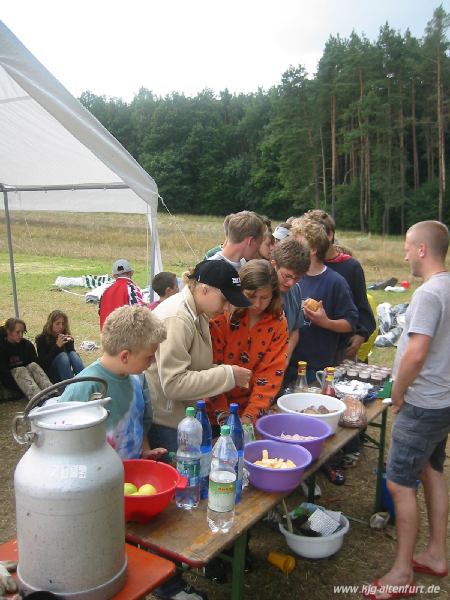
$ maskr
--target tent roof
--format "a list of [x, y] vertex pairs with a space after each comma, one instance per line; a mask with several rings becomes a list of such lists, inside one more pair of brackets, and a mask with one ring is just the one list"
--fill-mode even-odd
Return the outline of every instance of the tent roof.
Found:
[[19, 208], [33, 210], [67, 210], [81, 212], [121, 212], [146, 213], [150, 210], [156, 216], [158, 192], [155, 182], [121, 145], [47, 70], [22, 44], [0, 20], [0, 184], [15, 187], [32, 186], [37, 187], [90, 185], [125, 184], [129, 189], [114, 190], [80, 191], [75, 195], [69, 190], [53, 191], [49, 193], [25, 192], [10, 195], [10, 209]]

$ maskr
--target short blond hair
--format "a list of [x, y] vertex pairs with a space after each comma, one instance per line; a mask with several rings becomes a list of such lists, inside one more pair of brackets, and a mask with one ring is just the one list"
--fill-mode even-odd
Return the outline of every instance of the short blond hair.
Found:
[[266, 226], [262, 219], [253, 211], [245, 210], [234, 214], [228, 219], [226, 235], [228, 240], [232, 243], [241, 243], [246, 237], [251, 237], [262, 240]]
[[103, 349], [109, 356], [117, 356], [122, 350], [127, 350], [131, 352], [139, 352], [146, 349], [151, 344], [158, 344], [164, 341], [167, 336], [166, 328], [162, 321], [155, 316], [146, 306], [131, 306], [127, 305], [116, 309], [106, 318], [101, 335], [101, 340]]
[[325, 259], [330, 243], [324, 225], [317, 221], [304, 217], [296, 218], [292, 223], [290, 233], [296, 237], [300, 236], [306, 240], [311, 248], [316, 251], [317, 258], [322, 261]]

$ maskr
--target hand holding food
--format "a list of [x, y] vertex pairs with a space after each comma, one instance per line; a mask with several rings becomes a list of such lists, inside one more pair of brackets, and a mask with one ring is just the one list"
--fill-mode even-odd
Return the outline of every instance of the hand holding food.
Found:
[[307, 298], [303, 303], [303, 307], [306, 307], [309, 311], [316, 312], [321, 306], [321, 302], [319, 302], [313, 298]]

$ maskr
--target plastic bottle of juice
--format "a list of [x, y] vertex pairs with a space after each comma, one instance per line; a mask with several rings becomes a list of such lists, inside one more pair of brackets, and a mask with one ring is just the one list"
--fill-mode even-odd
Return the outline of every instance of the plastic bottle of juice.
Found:
[[244, 450], [244, 431], [239, 417], [238, 410], [239, 406], [236, 402], [229, 405], [229, 415], [226, 424], [230, 426], [230, 433], [234, 444], [238, 454], [238, 461], [236, 467], [237, 478], [236, 487], [236, 503], [240, 502], [242, 493], [243, 473], [243, 468], [244, 462], [243, 458]]
[[209, 476], [211, 462], [212, 442], [212, 431], [210, 422], [206, 410], [206, 404], [204, 400], [199, 400], [196, 404], [197, 409], [196, 416], [202, 427], [201, 455], [200, 466], [200, 498], [205, 500], [208, 496]]
[[176, 457], [176, 463], [178, 472], [189, 480], [186, 488], [176, 492], [176, 506], [182, 508], [189, 510], [198, 506], [200, 498], [200, 466], [201, 452], [200, 447], [202, 439], [202, 426], [195, 417], [195, 407], [186, 407], [186, 417], [179, 423], [177, 431], [177, 437], [178, 447]]
[[211, 468], [209, 479], [209, 488], [207, 517], [208, 525], [213, 532], [228, 532], [234, 522], [236, 490], [236, 465], [238, 461], [238, 454], [230, 434], [230, 428], [228, 424], [221, 427], [221, 434], [212, 451]]

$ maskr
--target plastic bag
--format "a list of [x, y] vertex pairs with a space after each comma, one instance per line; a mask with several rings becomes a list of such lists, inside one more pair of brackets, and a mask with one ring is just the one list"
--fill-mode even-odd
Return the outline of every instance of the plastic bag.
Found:
[[366, 409], [363, 403], [355, 396], [347, 395], [340, 399], [346, 404], [346, 408], [340, 419], [339, 424], [344, 427], [357, 428], [363, 428], [367, 426], [367, 420]]

